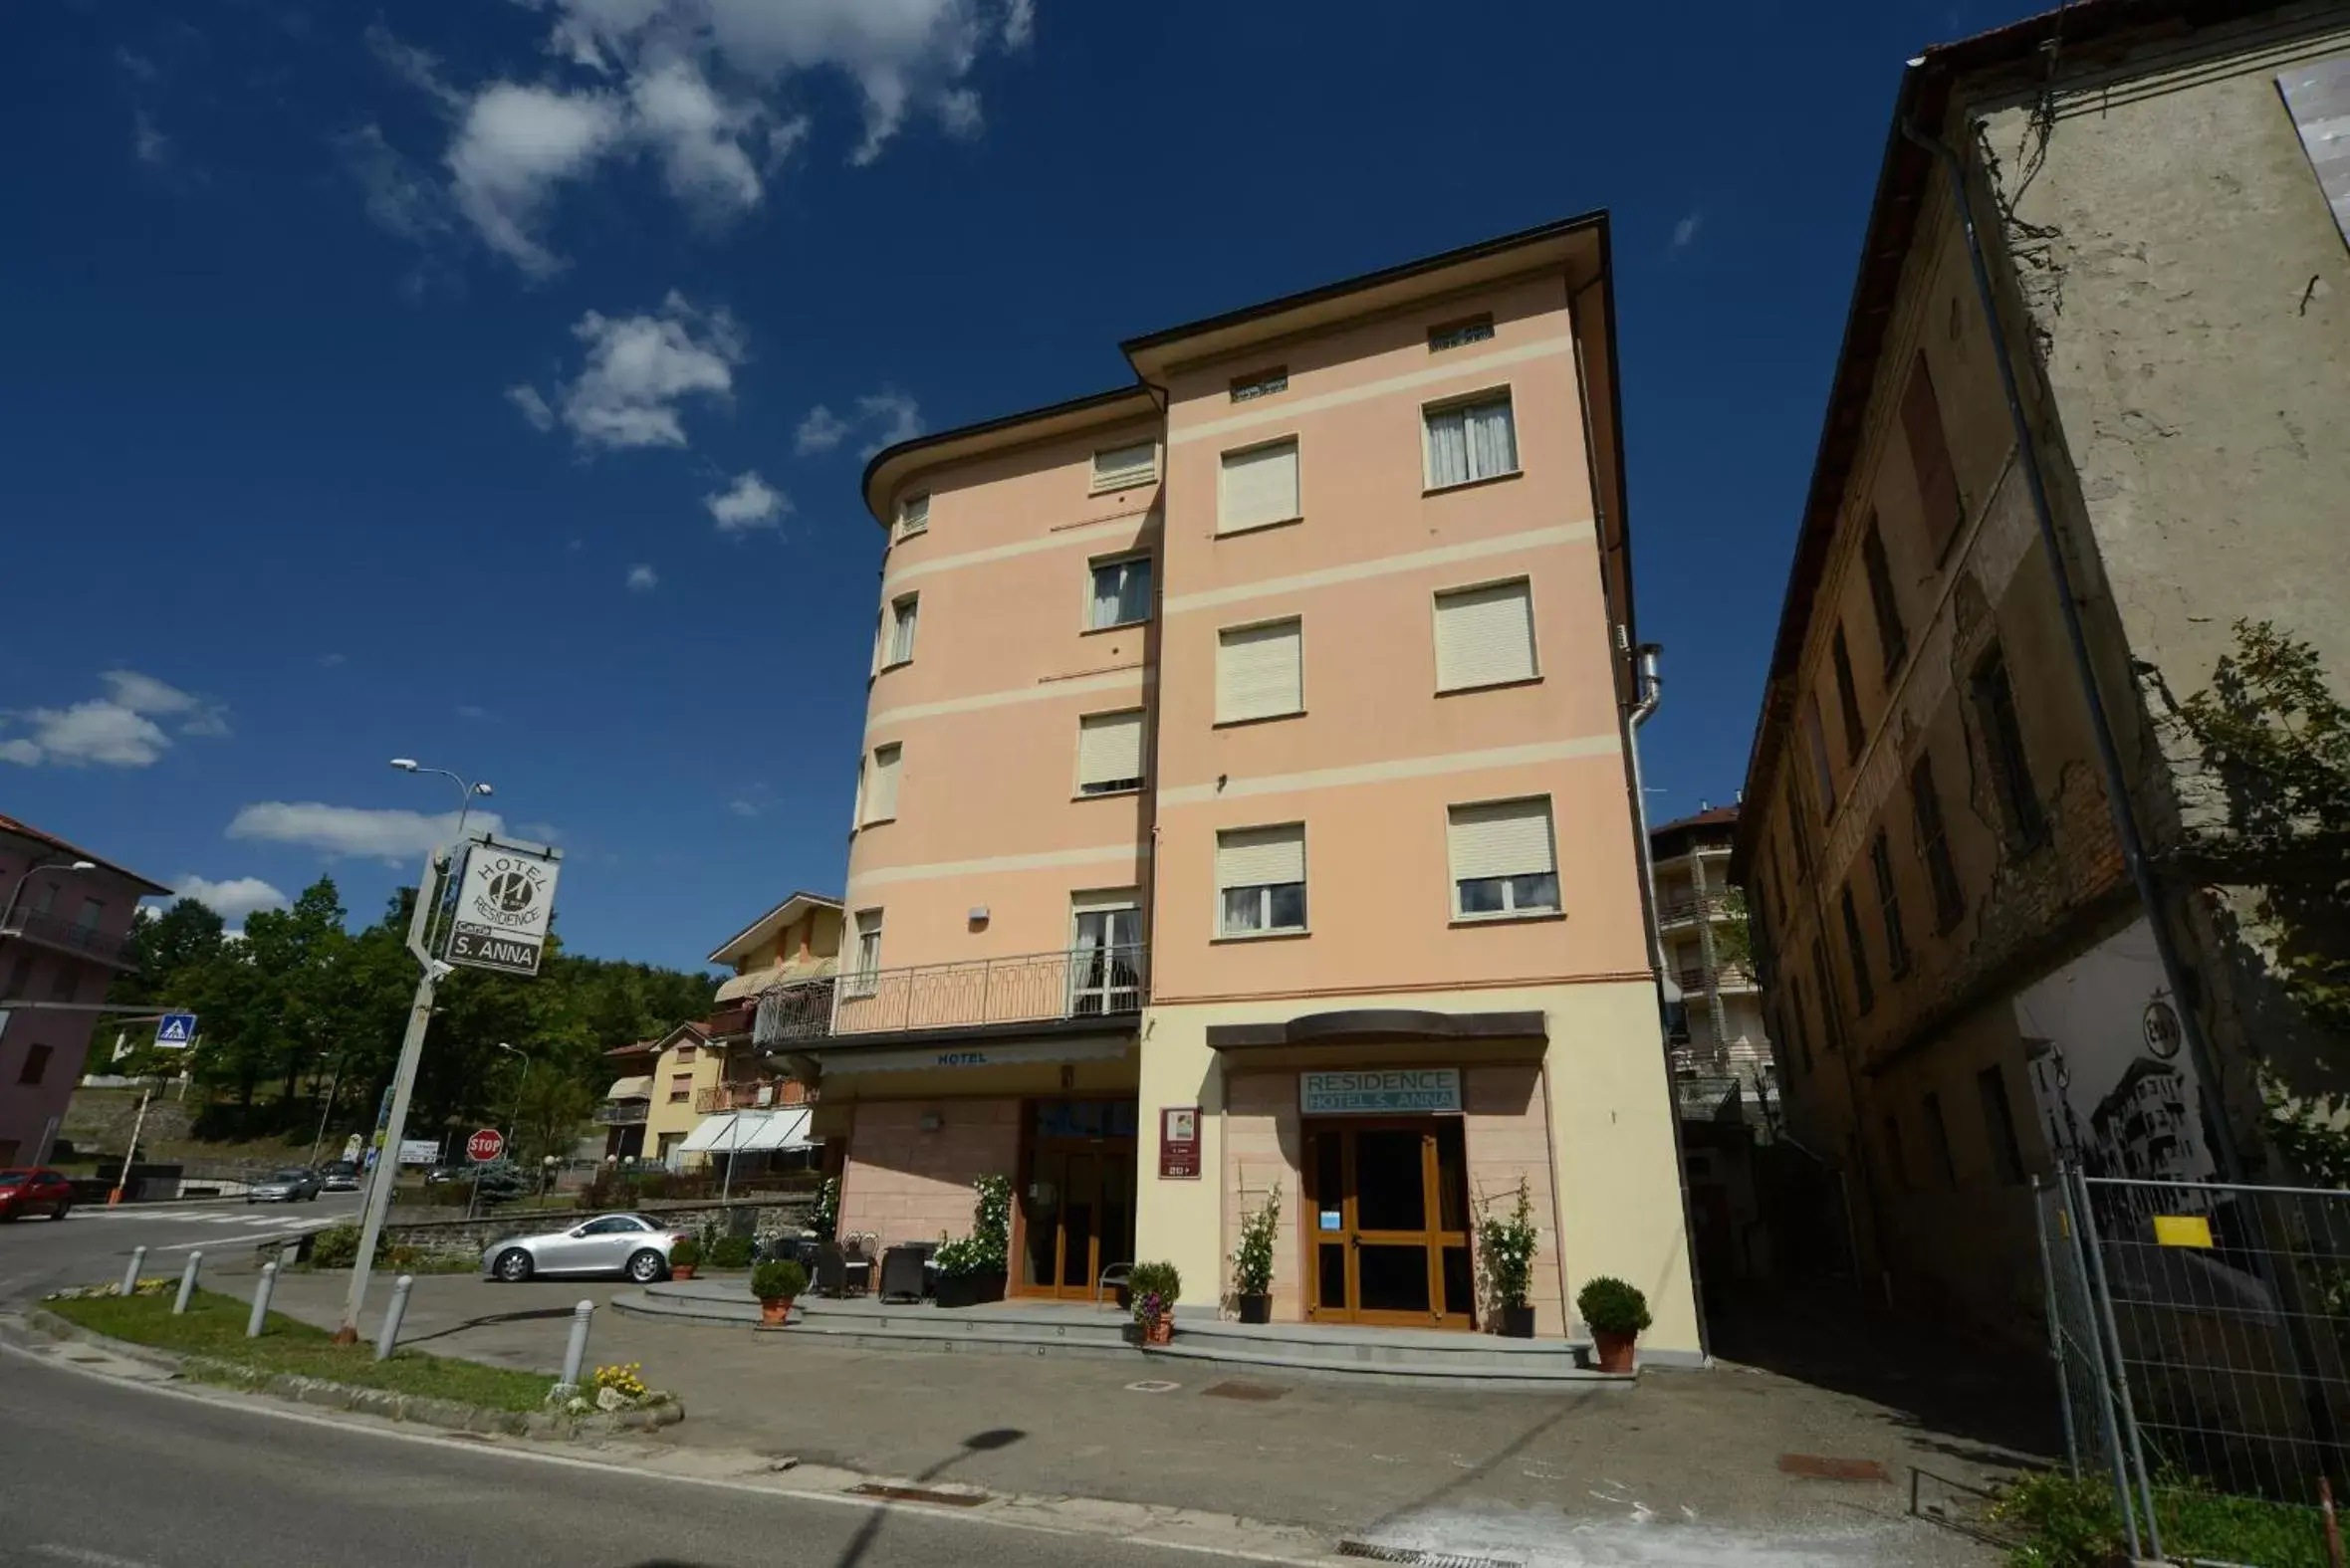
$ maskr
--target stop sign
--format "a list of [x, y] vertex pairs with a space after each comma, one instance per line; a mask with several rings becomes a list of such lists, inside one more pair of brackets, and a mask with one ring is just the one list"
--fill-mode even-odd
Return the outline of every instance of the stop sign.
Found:
[[466, 1147], [469, 1158], [476, 1162], [487, 1162], [495, 1160], [504, 1152], [505, 1138], [498, 1130], [491, 1128], [476, 1130], [469, 1138]]

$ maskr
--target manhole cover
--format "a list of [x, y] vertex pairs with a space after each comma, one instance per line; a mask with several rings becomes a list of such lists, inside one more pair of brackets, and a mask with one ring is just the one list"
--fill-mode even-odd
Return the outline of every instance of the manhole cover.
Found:
[[1381, 1545], [1352, 1540], [1342, 1540], [1337, 1548], [1340, 1556], [1383, 1562], [1414, 1565], [1418, 1568], [1524, 1568], [1524, 1564], [1516, 1560], [1416, 1548]]
[[867, 1482], [848, 1488], [852, 1494], [898, 1501], [910, 1501], [972, 1508], [988, 1500], [986, 1493], [974, 1491], [946, 1491], [917, 1486]]
[[1236, 1400], [1260, 1402], [1278, 1400], [1291, 1391], [1286, 1387], [1237, 1381], [1228, 1381], [1208, 1387], [1202, 1391], [1204, 1395]]
[[1175, 1382], [1163, 1380], [1142, 1380], [1125, 1385], [1126, 1391], [1150, 1394], [1162, 1394], [1178, 1390], [1181, 1385]]
[[1793, 1454], [1781, 1454], [1776, 1466], [1785, 1473], [1804, 1477], [1851, 1481], [1885, 1481], [1890, 1478], [1879, 1460]]

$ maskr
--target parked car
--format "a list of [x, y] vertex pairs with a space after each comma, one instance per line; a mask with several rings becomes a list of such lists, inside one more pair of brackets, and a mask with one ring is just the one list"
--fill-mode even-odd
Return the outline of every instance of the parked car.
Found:
[[54, 1221], [64, 1220], [72, 1209], [73, 1189], [70, 1180], [55, 1170], [27, 1168], [0, 1170], [0, 1222], [12, 1222], [29, 1215], [45, 1213]]
[[666, 1230], [641, 1217], [629, 1214], [600, 1215], [565, 1230], [501, 1239], [484, 1248], [481, 1268], [485, 1277], [506, 1282], [521, 1282], [538, 1275], [559, 1276], [593, 1275], [620, 1276], [642, 1284], [666, 1277], [670, 1249], [685, 1233]]
[[320, 1171], [324, 1192], [355, 1192], [361, 1189], [361, 1177], [357, 1164], [352, 1161], [338, 1160], [324, 1165]]
[[305, 1168], [285, 1168], [250, 1186], [247, 1195], [247, 1203], [316, 1201], [324, 1189], [324, 1180], [318, 1172]]
[[432, 1167], [425, 1171], [423, 1181], [428, 1186], [465, 1183], [472, 1179], [472, 1171], [469, 1166], [452, 1164]]

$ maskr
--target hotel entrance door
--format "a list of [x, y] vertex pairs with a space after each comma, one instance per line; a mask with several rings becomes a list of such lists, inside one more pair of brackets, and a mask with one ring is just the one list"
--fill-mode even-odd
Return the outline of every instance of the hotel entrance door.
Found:
[[1473, 1280], [1468, 1232], [1465, 1136], [1460, 1120], [1426, 1119], [1306, 1122], [1306, 1209], [1311, 1256], [1307, 1279], [1309, 1320], [1468, 1329], [1474, 1326]]
[[1135, 1110], [1134, 1102], [1049, 1101], [1033, 1103], [1023, 1179], [1018, 1195], [1019, 1225], [1010, 1290], [1018, 1295], [1092, 1301], [1101, 1271], [1109, 1265], [1134, 1261]]

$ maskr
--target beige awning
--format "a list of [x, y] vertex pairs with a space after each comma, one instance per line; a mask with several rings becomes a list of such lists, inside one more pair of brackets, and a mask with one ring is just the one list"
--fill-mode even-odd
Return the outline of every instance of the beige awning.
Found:
[[612, 1084], [605, 1097], [608, 1100], [649, 1099], [653, 1084], [652, 1075], [624, 1077], [617, 1080]]
[[751, 971], [731, 977], [722, 982], [715, 995], [714, 1004], [720, 1005], [752, 998], [777, 987], [803, 983], [822, 978], [833, 972], [833, 961], [825, 959], [805, 963], [788, 963]]

